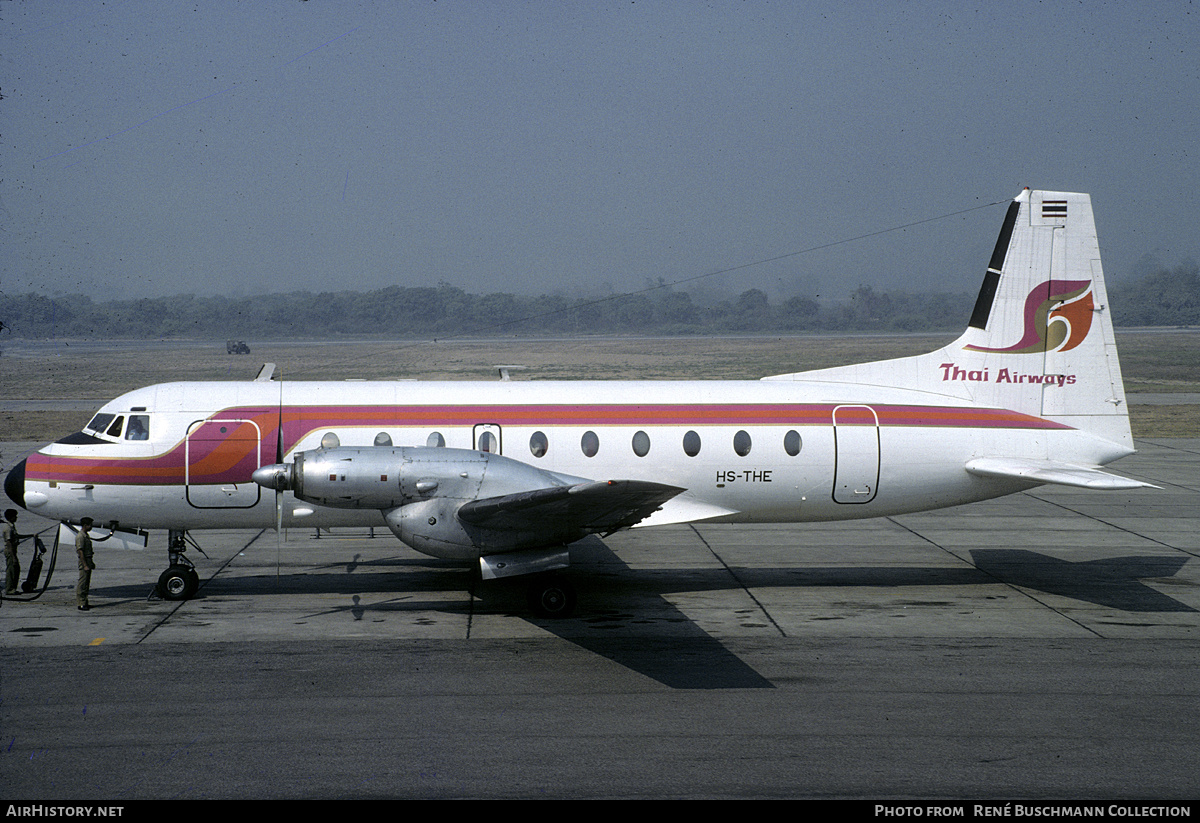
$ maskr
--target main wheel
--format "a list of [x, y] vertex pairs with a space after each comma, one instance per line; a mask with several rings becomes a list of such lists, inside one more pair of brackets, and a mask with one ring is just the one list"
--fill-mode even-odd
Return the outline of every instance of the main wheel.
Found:
[[199, 581], [198, 575], [194, 569], [180, 565], [174, 565], [163, 572], [159, 579], [157, 587], [159, 595], [165, 600], [174, 601], [180, 601], [190, 599], [198, 589]]
[[539, 617], [556, 619], [569, 617], [573, 613], [577, 600], [575, 589], [567, 578], [560, 576], [553, 576], [533, 581], [528, 588], [527, 595], [530, 608]]

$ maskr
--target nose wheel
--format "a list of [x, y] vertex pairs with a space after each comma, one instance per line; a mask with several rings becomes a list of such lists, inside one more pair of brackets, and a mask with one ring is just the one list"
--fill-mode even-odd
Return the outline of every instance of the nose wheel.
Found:
[[172, 601], [189, 600], [196, 592], [199, 585], [199, 577], [194, 567], [179, 565], [173, 565], [161, 574], [157, 586], [157, 592], [162, 599]]
[[165, 601], [181, 601], [193, 598], [199, 587], [199, 576], [192, 561], [186, 557], [187, 542], [186, 533], [181, 530], [170, 530], [168, 544], [169, 567], [160, 576], [154, 592]]

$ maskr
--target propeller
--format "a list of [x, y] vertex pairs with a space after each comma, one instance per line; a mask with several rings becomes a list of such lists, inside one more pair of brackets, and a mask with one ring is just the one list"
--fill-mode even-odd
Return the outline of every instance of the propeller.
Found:
[[[283, 383], [281, 375], [279, 382], [279, 400], [276, 443], [275, 465], [282, 465], [284, 448], [283, 435]], [[277, 544], [280, 540], [282, 524], [282, 489], [280, 483], [281, 478], [277, 477], [275, 485], [275, 499]]]
[[[277, 558], [276, 569], [278, 578], [283, 539], [282, 534], [282, 496], [284, 476], [277, 472], [275, 478], [275, 527], [277, 539]], [[279, 398], [276, 443], [275, 465], [280, 466], [283, 462], [284, 443], [283, 438], [283, 384], [282, 375], [280, 375], [279, 384]]]
[[[279, 399], [277, 413], [276, 442], [274, 464], [260, 467], [252, 473], [252, 478], [259, 486], [275, 489], [275, 502], [276, 516], [275, 531], [280, 535], [282, 526], [282, 491], [290, 486], [288, 472], [289, 467], [283, 463], [284, 450], [283, 427], [283, 381], [280, 375], [279, 384]], [[277, 367], [275, 363], [264, 363], [258, 374], [255, 378], [255, 382], [267, 382], [273, 380]]]
[[[283, 505], [282, 492], [291, 487], [291, 467], [283, 462], [284, 454], [283, 381], [281, 376], [279, 381], [279, 397], [277, 415], [275, 455], [274, 464], [261, 466], [252, 473], [252, 480], [262, 487], [274, 489], [275, 493], [275, 528], [277, 535], [277, 552], [281, 549]], [[255, 380], [260, 382], [272, 380], [276, 370], [276, 363], [265, 363]]]

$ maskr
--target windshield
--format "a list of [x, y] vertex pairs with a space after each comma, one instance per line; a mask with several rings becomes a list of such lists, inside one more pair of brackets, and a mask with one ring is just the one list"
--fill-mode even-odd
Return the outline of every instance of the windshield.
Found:
[[128, 423], [126, 427], [126, 416], [109, 413], [97, 413], [84, 428], [83, 432], [114, 438], [121, 438], [124, 432], [124, 439], [130, 441], [142, 441], [149, 440], [149, 414], [132, 414], [128, 416]]
[[91, 431], [97, 433], [104, 433], [109, 424], [113, 422], [115, 415], [103, 413], [98, 413], [93, 418], [85, 427], [84, 431]]

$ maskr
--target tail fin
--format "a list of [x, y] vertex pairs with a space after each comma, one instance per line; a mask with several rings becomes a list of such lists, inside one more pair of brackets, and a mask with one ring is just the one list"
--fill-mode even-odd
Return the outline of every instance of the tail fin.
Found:
[[949, 349], [958, 349], [973, 371], [981, 366], [989, 376], [988, 392], [978, 399], [1055, 420], [1132, 448], [1126, 402], [1090, 198], [1085, 194], [1025, 190], [1011, 204], [968, 329]]
[[768, 378], [864, 383], [914, 389], [965, 398], [982, 405], [1010, 409], [1062, 422], [1132, 450], [1132, 439], [1089, 194], [1025, 190], [1010, 204], [967, 330], [957, 341], [934, 353], [910, 358]]

